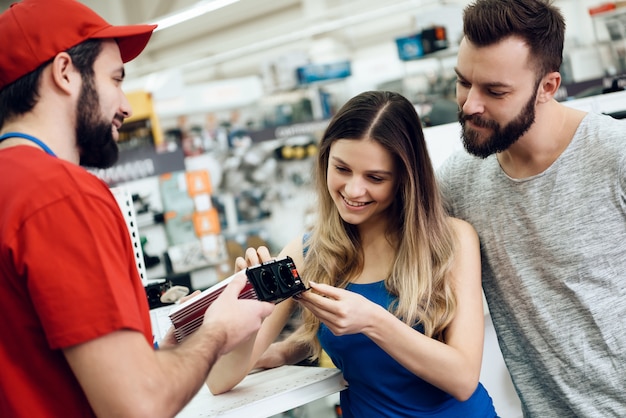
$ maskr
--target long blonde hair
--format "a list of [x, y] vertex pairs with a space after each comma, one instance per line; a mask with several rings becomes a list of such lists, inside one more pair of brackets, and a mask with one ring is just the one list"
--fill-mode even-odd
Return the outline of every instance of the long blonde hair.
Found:
[[[389, 308], [392, 313], [410, 326], [423, 325], [425, 335], [443, 341], [444, 332], [456, 312], [456, 302], [449, 277], [455, 246], [455, 238], [444, 209], [437, 185], [434, 171], [427, 150], [420, 121], [413, 105], [400, 94], [389, 92], [371, 91], [362, 93], [348, 101], [331, 120], [322, 138], [314, 174], [317, 199], [317, 219], [305, 244], [306, 252], [302, 276], [305, 281], [311, 280], [343, 288], [362, 271], [364, 262], [360, 236], [356, 227], [343, 221], [327, 189], [327, 175], [330, 147], [338, 139], [370, 139], [376, 141], [392, 154], [396, 174], [396, 198], [388, 210], [389, 225], [386, 233], [397, 254], [389, 277], [385, 278], [386, 289], [397, 299]], [[322, 352], [316, 337], [320, 321], [307, 310], [303, 310], [303, 328], [299, 336], [299, 342], [310, 344], [313, 359]]]

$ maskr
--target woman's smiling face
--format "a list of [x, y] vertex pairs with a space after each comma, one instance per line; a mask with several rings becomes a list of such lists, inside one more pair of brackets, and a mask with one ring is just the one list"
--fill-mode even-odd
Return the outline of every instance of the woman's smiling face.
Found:
[[393, 201], [395, 189], [393, 159], [390, 153], [377, 142], [369, 139], [352, 140], [342, 139], [334, 142], [330, 148], [327, 177], [327, 187], [343, 220], [350, 224], [362, 226], [367, 223], [384, 219], [383, 214]]

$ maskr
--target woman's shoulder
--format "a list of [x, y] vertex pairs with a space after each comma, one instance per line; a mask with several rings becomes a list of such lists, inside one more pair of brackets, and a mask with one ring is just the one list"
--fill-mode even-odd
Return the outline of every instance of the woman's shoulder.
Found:
[[468, 222], [459, 218], [451, 217], [447, 217], [447, 220], [458, 241], [460, 241], [463, 246], [464, 243], [477, 242], [478, 240], [478, 236], [476, 231], [472, 225]]
[[481, 280], [480, 269], [481, 256], [480, 253], [480, 243], [478, 235], [473, 226], [466, 221], [457, 218], [449, 217], [449, 222], [455, 236], [454, 254], [453, 259], [452, 276], [461, 283], [479, 285]]
[[474, 233], [476, 232], [473, 226], [468, 222], [462, 219], [454, 217], [448, 216], [447, 219], [449, 225], [455, 232]]

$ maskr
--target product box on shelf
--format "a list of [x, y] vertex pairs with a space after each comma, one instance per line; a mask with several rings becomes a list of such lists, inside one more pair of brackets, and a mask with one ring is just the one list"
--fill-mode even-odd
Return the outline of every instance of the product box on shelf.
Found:
[[218, 211], [213, 205], [211, 196], [212, 190], [210, 175], [207, 170], [194, 170], [174, 172], [159, 176], [160, 189], [163, 205], [166, 233], [169, 243], [167, 252], [173, 271], [177, 273], [186, 272], [205, 267], [216, 265], [227, 259], [226, 247], [224, 238], [221, 234], [221, 226]]

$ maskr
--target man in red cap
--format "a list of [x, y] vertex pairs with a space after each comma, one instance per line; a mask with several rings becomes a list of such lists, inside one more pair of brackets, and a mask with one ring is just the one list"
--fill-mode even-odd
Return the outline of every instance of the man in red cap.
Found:
[[154, 350], [146, 295], [137, 271], [126, 224], [107, 185], [80, 166], [107, 167], [116, 162], [119, 128], [132, 111], [121, 87], [124, 76], [123, 64], [140, 54], [153, 32], [155, 25], [112, 26], [76, 0], [22, 0], [0, 15], [0, 179], [0, 305], [3, 318], [0, 322], [0, 417], [173, 416], [198, 392], [215, 360], [257, 330], [274, 305], [236, 298], [246, 281], [238, 275], [206, 313], [201, 328], [178, 345], [170, 337], [169, 346]]

